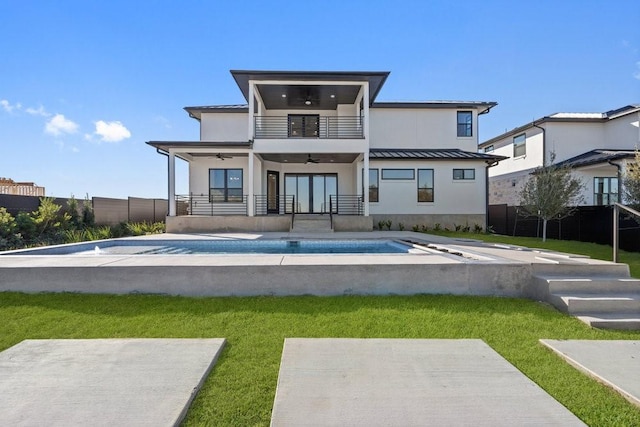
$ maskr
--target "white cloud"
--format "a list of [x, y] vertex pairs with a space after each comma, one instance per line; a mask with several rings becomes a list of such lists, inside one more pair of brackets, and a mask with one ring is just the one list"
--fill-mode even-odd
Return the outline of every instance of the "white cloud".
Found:
[[79, 126], [74, 122], [66, 118], [61, 114], [55, 114], [46, 124], [45, 128], [45, 132], [55, 136], [58, 136], [64, 133], [72, 134], [77, 132]]
[[94, 123], [96, 127], [95, 133], [100, 137], [101, 141], [108, 142], [118, 142], [125, 139], [129, 138], [131, 135], [130, 131], [119, 121], [106, 122], [101, 120]]
[[0, 104], [5, 111], [9, 113], [12, 113], [14, 109], [16, 110], [20, 110], [23, 106], [19, 103], [12, 105], [8, 100], [4, 99], [2, 99], [1, 101], [0, 99]]
[[31, 115], [46, 117], [50, 117], [52, 115], [46, 111], [42, 105], [40, 105], [37, 109], [30, 107], [25, 109], [25, 113], [26, 112]]

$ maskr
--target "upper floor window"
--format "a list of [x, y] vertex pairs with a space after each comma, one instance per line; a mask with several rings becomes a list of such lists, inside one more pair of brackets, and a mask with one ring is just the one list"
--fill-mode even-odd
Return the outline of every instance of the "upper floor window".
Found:
[[457, 137], [472, 137], [472, 111], [457, 111]]
[[418, 169], [418, 183], [417, 194], [418, 202], [434, 202], [434, 169]]
[[484, 152], [486, 153], [493, 152], [494, 150], [494, 145], [490, 145], [486, 147], [485, 146]]
[[456, 180], [474, 180], [475, 178], [475, 169], [453, 169], [453, 179]]
[[513, 158], [518, 157], [526, 155], [526, 134], [521, 134], [519, 135], [514, 137], [513, 140]]
[[596, 177], [594, 180], [594, 205], [610, 205], [618, 201], [618, 179], [615, 177]]
[[382, 180], [415, 180], [415, 169], [382, 169]]
[[288, 115], [288, 137], [319, 137], [319, 115]]
[[243, 202], [243, 169], [209, 169], [209, 185], [210, 191], [209, 196], [210, 202], [214, 203], [223, 202]]

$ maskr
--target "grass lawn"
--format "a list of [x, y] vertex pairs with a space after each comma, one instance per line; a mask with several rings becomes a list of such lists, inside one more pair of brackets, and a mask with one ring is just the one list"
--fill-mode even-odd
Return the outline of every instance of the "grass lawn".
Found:
[[548, 305], [521, 299], [424, 295], [406, 297], [388, 296], [205, 298], [193, 298], [141, 295], [109, 296], [105, 295], [0, 293], [0, 351], [26, 339], [50, 338], [175, 337], [223, 337], [229, 340], [219, 361], [195, 400], [187, 416], [186, 425], [268, 426], [274, 398], [283, 342], [286, 337], [480, 338], [588, 424], [596, 426], [640, 426], [640, 410], [612, 391], [574, 369], [538, 343], [538, 339], [640, 339], [640, 332], [605, 331], [592, 329], [577, 320], [556, 311]]
[[[482, 240], [489, 243], [502, 243], [523, 246], [531, 248], [539, 248], [557, 251], [590, 256], [591, 258], [612, 261], [613, 254], [613, 250], [611, 246], [585, 242], [548, 239], [543, 243], [541, 238], [525, 237], [516, 237], [492, 234], [479, 234], [448, 231], [429, 231], [430, 234], [456, 238], [462, 238]], [[624, 263], [629, 265], [632, 277], [640, 278], [640, 252], [628, 252], [621, 250], [619, 252], [619, 262]]]

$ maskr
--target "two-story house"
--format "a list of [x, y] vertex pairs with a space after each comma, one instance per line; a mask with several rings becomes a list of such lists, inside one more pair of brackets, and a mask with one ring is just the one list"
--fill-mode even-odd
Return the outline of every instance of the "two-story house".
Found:
[[582, 181], [585, 187], [583, 196], [585, 205], [607, 205], [621, 200], [623, 176], [628, 163], [634, 160], [635, 151], [640, 145], [640, 105], [631, 105], [603, 113], [558, 113], [543, 117], [483, 142], [479, 147], [481, 152], [510, 157], [489, 170], [490, 204], [507, 204], [515, 207], [519, 202], [519, 193], [531, 172], [537, 168], [550, 163], [552, 154], [555, 154], [555, 164], [570, 166], [574, 171], [574, 175]]
[[[169, 211], [167, 221], [167, 231], [245, 230], [264, 231], [289, 230], [293, 219], [309, 214], [331, 216], [334, 230], [371, 230], [380, 220], [391, 220], [395, 229], [401, 223], [408, 229], [415, 225], [451, 227], [455, 224], [485, 227], [487, 207], [487, 170], [503, 157], [490, 153], [478, 153], [477, 125], [480, 116], [489, 112], [496, 102], [376, 102], [376, 98], [388, 76], [389, 72], [337, 72], [230, 71], [247, 102], [241, 105], [219, 105], [184, 108], [200, 125], [200, 141], [147, 141], [168, 159]], [[189, 195], [175, 194], [175, 163], [177, 157], [189, 163]]]

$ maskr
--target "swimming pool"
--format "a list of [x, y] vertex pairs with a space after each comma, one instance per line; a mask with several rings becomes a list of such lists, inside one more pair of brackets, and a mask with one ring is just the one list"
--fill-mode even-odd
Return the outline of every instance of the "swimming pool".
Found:
[[13, 254], [28, 255], [157, 255], [212, 254], [384, 254], [425, 253], [412, 245], [393, 240], [308, 240], [304, 239], [298, 240], [173, 240], [158, 239], [154, 240], [121, 240], [116, 239], [104, 241], [33, 249], [13, 252]]

